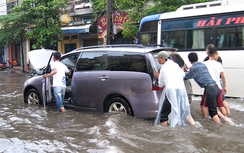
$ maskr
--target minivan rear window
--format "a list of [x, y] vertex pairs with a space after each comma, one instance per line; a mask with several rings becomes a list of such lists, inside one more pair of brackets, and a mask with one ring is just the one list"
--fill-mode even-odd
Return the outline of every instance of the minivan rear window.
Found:
[[122, 52], [109, 52], [109, 66], [111, 71], [132, 71], [141, 72], [145, 72], [147, 71], [146, 67], [146, 63], [145, 54], [138, 53]]

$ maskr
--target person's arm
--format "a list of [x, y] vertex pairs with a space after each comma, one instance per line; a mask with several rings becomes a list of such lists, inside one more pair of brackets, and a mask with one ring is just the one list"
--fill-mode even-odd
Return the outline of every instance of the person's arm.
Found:
[[220, 74], [223, 85], [223, 89], [226, 94], [227, 91], [226, 85], [226, 81], [225, 77], [224, 72], [221, 72]]
[[194, 77], [196, 74], [195, 70], [196, 69], [193, 68], [189, 69], [189, 71], [185, 73], [184, 81], [185, 80], [186, 80], [194, 78]]
[[72, 73], [71, 69], [70, 71], [69, 69], [68, 75], [70, 76]]
[[159, 72], [155, 71], [153, 73], [156, 78], [159, 78]]
[[44, 79], [48, 77], [52, 76], [57, 73], [57, 69], [55, 68], [53, 68], [51, 72], [52, 73], [46, 74], [44, 74], [43, 77]]

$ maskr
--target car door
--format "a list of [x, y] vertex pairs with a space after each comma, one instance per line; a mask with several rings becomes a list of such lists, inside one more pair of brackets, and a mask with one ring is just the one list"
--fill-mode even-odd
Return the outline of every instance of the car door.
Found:
[[[42, 98], [44, 106], [45, 106], [46, 103], [50, 103], [52, 99], [51, 88], [51, 80], [50, 78], [46, 78], [42, 80]], [[53, 56], [53, 53], [50, 57], [48, 64], [45, 70], [44, 74], [49, 73], [47, 72], [51, 70], [49, 70], [50, 68], [50, 62]]]
[[65, 98], [63, 99], [68, 100], [71, 98], [71, 83], [73, 72], [75, 68], [76, 61], [80, 53], [81, 52], [71, 52], [67, 54], [66, 53], [63, 57], [62, 55], [60, 62], [67, 66], [67, 67], [71, 72], [71, 73], [69, 76], [67, 73], [66, 82], [66, 87]]
[[76, 105], [81, 107], [92, 108], [96, 108], [100, 105], [103, 100], [104, 93], [105, 93], [109, 84], [110, 80], [110, 71], [108, 70], [107, 55], [106, 51], [97, 51], [95, 52], [83, 52], [78, 59], [75, 71], [73, 74], [72, 83], [71, 81], [72, 91], [72, 102]]

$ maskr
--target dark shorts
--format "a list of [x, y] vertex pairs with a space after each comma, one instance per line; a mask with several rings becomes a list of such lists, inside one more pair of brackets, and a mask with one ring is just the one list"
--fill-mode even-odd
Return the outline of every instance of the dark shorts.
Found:
[[[222, 95], [223, 90], [221, 88], [220, 91], [219, 97], [217, 102], [217, 106], [220, 107], [224, 107], [223, 100], [224, 102], [223, 97], [223, 93]], [[208, 107], [208, 105], [206, 101], [206, 96], [205, 91], [202, 97], [202, 99], [200, 105], [203, 106]]]
[[216, 85], [212, 86], [214, 85], [209, 85], [211, 86], [206, 86], [205, 89], [204, 93], [205, 92], [206, 94], [206, 102], [208, 106], [208, 111], [211, 118], [213, 118], [216, 114], [217, 116], [217, 102], [220, 94], [220, 90], [218, 86]]

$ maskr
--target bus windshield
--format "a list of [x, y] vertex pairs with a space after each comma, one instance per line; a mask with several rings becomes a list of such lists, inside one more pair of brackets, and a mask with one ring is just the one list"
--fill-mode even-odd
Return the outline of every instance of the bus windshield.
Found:
[[161, 14], [157, 14], [153, 15], [147, 16], [142, 19], [140, 23], [138, 34], [137, 42], [138, 44], [149, 45], [157, 45], [157, 35], [158, 21]]

